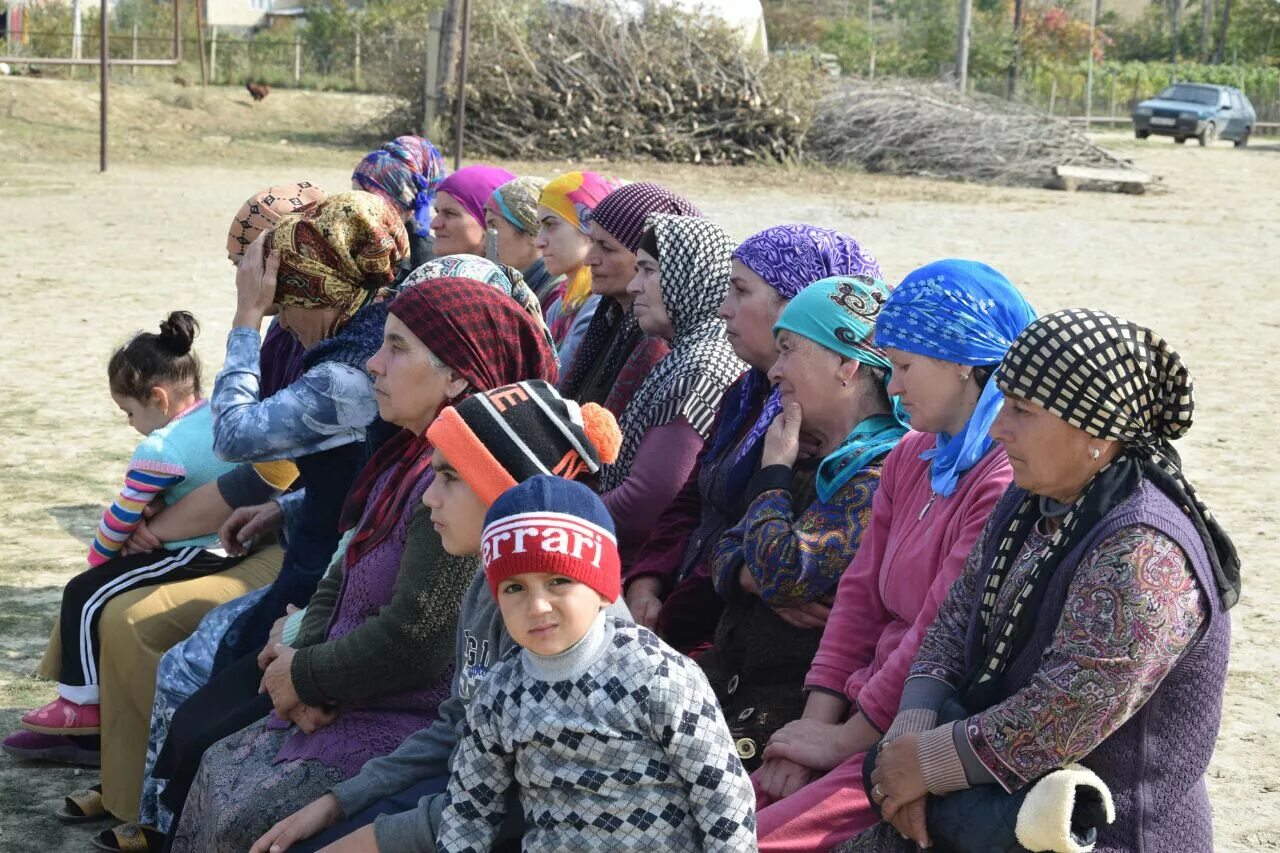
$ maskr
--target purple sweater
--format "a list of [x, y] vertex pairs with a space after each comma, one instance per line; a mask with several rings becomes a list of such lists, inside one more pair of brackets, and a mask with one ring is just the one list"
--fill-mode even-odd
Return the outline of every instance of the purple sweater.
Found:
[[[336, 721], [310, 736], [296, 731], [276, 756], [276, 762], [311, 758], [339, 770], [348, 778], [355, 775], [369, 758], [390, 754], [406, 737], [436, 720], [438, 704], [449, 696], [453, 671], [450, 665], [430, 687], [391, 695], [379, 696], [342, 705]], [[407, 538], [409, 522], [432, 478], [428, 473], [416, 484], [393, 532], [344, 572], [339, 598], [325, 640], [335, 640], [353, 631], [391, 602]], [[368, 506], [373, 506], [396, 470], [393, 465], [378, 479], [370, 495]], [[287, 725], [273, 714], [270, 723], [274, 728]]]

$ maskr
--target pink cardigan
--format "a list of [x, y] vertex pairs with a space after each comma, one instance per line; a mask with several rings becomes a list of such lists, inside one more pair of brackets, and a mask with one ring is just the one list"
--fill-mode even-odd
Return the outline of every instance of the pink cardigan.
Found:
[[953, 495], [935, 497], [921, 519], [921, 514], [932, 497], [929, 463], [918, 458], [935, 444], [934, 435], [911, 431], [885, 459], [880, 487], [873, 498], [871, 523], [855, 557], [839, 583], [835, 602], [805, 683], [807, 687], [844, 695], [882, 732], [892, 723], [910, 666], [945, 597], [996, 504], [1013, 479], [1004, 449], [997, 445], [960, 479]]

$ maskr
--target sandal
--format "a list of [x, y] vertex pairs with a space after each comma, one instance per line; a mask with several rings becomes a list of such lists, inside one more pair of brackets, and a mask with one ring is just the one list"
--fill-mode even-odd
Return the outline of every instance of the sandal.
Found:
[[100, 784], [85, 790], [77, 791], [64, 798], [65, 805], [54, 813], [59, 820], [68, 823], [83, 823], [99, 821], [109, 816], [102, 799], [102, 789]]
[[163, 847], [164, 835], [156, 830], [133, 823], [124, 823], [111, 829], [102, 831], [91, 839], [93, 846], [98, 849], [108, 851], [123, 851], [123, 853], [147, 853], [152, 850], [158, 851]]

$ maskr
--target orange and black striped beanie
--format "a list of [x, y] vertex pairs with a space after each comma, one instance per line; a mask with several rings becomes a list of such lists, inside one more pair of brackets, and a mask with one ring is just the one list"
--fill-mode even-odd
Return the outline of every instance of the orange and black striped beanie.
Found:
[[599, 473], [601, 465], [614, 461], [622, 438], [613, 414], [592, 402], [584, 405], [562, 398], [551, 384], [540, 380], [528, 380], [475, 394], [453, 406], [446, 408], [427, 429], [428, 440], [488, 506], [507, 489], [536, 475], [552, 475], [572, 480]]

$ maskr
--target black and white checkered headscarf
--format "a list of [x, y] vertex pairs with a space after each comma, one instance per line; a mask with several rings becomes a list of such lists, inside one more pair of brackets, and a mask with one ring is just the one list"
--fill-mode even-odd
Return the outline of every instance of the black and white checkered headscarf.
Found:
[[995, 600], [1011, 566], [1040, 515], [1038, 497], [1028, 494], [999, 538], [980, 604], [987, 657], [973, 677], [966, 703], [971, 707], [987, 707], [999, 677], [1029, 634], [1040, 599], [1058, 563], [1113, 508], [1149, 479], [1188, 513], [1203, 541], [1213, 567], [1224, 610], [1237, 602], [1240, 590], [1239, 561], [1233, 544], [1182, 473], [1179, 456], [1169, 443], [1190, 429], [1193, 411], [1193, 383], [1184, 363], [1166, 341], [1151, 330], [1098, 310], [1066, 309], [1043, 316], [1027, 326], [1011, 346], [994, 378], [1003, 393], [1030, 401], [1096, 438], [1122, 442], [1122, 454], [1097, 473], [1063, 518], [1046, 551], [1006, 614], [995, 614]]

